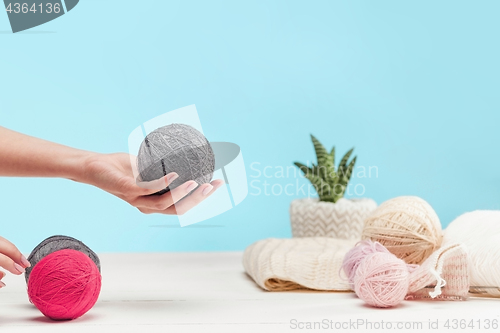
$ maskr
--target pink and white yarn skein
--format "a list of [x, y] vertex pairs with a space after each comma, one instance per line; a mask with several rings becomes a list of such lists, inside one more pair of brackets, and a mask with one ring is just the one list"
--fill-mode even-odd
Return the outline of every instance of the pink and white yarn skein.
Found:
[[368, 304], [375, 307], [383, 307], [383, 308], [395, 306], [403, 301], [408, 291], [410, 271], [411, 273], [418, 265], [409, 265], [388, 251], [381, 243], [365, 240], [360, 242], [345, 255], [342, 267], [348, 278], [350, 284], [359, 298], [363, 300]]

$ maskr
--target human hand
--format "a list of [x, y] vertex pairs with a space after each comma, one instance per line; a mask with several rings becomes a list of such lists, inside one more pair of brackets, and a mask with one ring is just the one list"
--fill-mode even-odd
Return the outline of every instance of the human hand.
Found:
[[[221, 180], [214, 180], [210, 183], [202, 184], [194, 191], [193, 190], [199, 185], [194, 181], [189, 181], [162, 195], [151, 195], [165, 188], [174, 180], [179, 176], [175, 173], [171, 173], [160, 179], [150, 182], [137, 183], [134, 174], [138, 174], [132, 168], [135, 164], [135, 157], [125, 153], [107, 154], [92, 154], [85, 157], [83, 164], [82, 176], [74, 180], [93, 185], [116, 196], [132, 205], [145, 214], [156, 213], [175, 215], [182, 215], [208, 197], [225, 183]], [[193, 191], [189, 197], [183, 198], [192, 191]]]
[[[18, 275], [24, 273], [25, 269], [31, 266], [29, 262], [21, 253], [16, 246], [4, 238], [0, 236], [0, 266], [12, 273]], [[5, 272], [0, 271], [0, 280], [6, 275]], [[0, 281], [0, 288], [5, 287], [5, 283]]]

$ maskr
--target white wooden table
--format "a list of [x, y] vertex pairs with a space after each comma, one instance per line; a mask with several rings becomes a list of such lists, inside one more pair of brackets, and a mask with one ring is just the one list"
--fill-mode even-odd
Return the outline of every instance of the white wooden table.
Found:
[[[311, 292], [264, 292], [244, 272], [241, 262], [242, 252], [226, 253], [161, 253], [101, 254], [103, 284], [99, 301], [87, 314], [77, 320], [65, 322], [55, 322], [45, 318], [27, 299], [24, 278], [10, 275], [4, 278], [7, 287], [0, 290], [0, 332], [83, 332], [87, 333], [108, 332], [281, 332], [313, 331], [305, 328], [316, 325], [317, 331], [365, 332], [370, 330], [367, 321], [371, 322], [372, 328], [390, 325], [393, 331], [414, 332], [438, 331], [429, 329], [429, 323], [438, 320], [440, 331], [477, 332], [499, 332], [500, 328], [495, 329], [485, 329], [489, 321], [500, 319], [500, 299], [486, 299], [476, 298], [465, 301], [446, 302], [440, 301], [406, 301], [395, 309], [375, 309], [366, 306], [351, 293]], [[475, 320], [475, 328], [461, 328], [453, 329], [453, 319], [465, 318], [467, 323]], [[444, 327], [447, 319], [451, 319], [449, 330]], [[408, 325], [407, 329], [397, 329], [397, 325]]]

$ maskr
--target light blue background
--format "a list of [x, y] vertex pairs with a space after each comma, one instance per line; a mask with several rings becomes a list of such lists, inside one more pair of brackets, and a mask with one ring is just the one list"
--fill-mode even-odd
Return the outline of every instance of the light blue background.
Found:
[[[478, 209], [500, 209], [499, 107], [500, 51], [498, 40], [500, 3], [496, 1], [258, 1], [100, 1], [82, 0], [75, 9], [58, 19], [24, 33], [11, 34], [6, 13], [0, 15], [0, 125], [78, 148], [103, 152], [127, 151], [127, 136], [136, 127], [159, 114], [195, 103], [207, 137], [213, 141], [230, 141], [241, 145], [249, 179], [263, 182], [249, 166], [256, 161], [263, 167], [289, 166], [294, 160], [307, 161], [314, 157], [308, 133], [313, 133], [328, 147], [335, 144], [340, 154], [355, 145], [360, 166], [378, 166], [378, 177], [353, 179], [353, 184], [365, 185], [366, 195], [380, 202], [398, 195], [418, 195], [431, 202], [445, 226], [462, 212]], [[290, 201], [303, 195], [256, 196], [251, 186], [248, 198], [233, 210], [191, 227], [180, 228], [175, 217], [142, 215], [126, 203], [95, 188], [61, 179], [0, 179], [0, 233], [28, 253], [41, 239], [54, 234], [67, 234], [86, 241], [96, 252], [241, 250], [258, 239], [290, 236], [288, 209]], [[288, 178], [271, 178], [266, 181], [281, 186], [297, 181], [292, 175]]]

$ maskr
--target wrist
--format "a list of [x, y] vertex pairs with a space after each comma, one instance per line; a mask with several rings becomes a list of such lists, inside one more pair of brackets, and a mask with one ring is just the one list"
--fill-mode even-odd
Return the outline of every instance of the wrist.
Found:
[[87, 151], [78, 151], [72, 156], [68, 157], [66, 162], [67, 166], [67, 174], [66, 178], [74, 181], [83, 183], [87, 183], [87, 178], [89, 166], [97, 160], [101, 154], [96, 153]]

